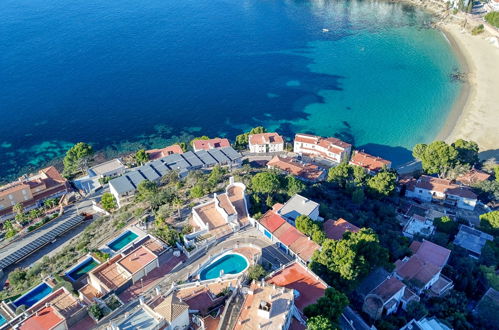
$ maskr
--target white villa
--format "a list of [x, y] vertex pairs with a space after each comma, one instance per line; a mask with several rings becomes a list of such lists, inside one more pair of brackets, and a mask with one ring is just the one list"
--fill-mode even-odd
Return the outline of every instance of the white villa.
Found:
[[249, 135], [248, 140], [249, 148], [251, 153], [263, 153], [276, 152], [280, 152], [284, 150], [284, 140], [279, 134], [275, 133], [261, 133], [259, 134], [253, 134]]
[[333, 137], [325, 138], [302, 133], [296, 134], [294, 142], [294, 152], [301, 155], [307, 155], [313, 157], [318, 157], [338, 164], [349, 159], [352, 149], [352, 145]]

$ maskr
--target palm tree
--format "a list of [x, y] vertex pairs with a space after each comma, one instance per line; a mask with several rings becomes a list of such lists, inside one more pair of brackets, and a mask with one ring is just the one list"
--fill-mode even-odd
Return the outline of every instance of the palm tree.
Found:
[[24, 212], [24, 205], [23, 207], [22, 203], [18, 203], [13, 206], [13, 211], [17, 214], [23, 214]]

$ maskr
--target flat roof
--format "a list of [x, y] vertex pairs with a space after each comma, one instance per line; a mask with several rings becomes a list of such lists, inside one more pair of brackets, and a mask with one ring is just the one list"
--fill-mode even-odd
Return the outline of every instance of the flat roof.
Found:
[[145, 267], [157, 258], [155, 254], [145, 247], [144, 246], [140, 246], [118, 262], [120, 265], [132, 274], [134, 274]]
[[319, 204], [313, 201], [298, 194], [296, 194], [290, 198], [279, 211], [282, 216], [293, 219], [293, 220], [300, 215], [305, 215], [309, 216], [315, 209], [319, 207]]
[[454, 240], [454, 244], [458, 245], [466, 249], [479, 255], [483, 247], [487, 241], [493, 241], [493, 236], [465, 225], [460, 224], [459, 231]]
[[106, 174], [106, 173], [120, 169], [124, 169], [125, 168], [123, 164], [120, 160], [116, 158], [103, 163], [98, 164], [88, 169], [97, 175], [99, 175]]

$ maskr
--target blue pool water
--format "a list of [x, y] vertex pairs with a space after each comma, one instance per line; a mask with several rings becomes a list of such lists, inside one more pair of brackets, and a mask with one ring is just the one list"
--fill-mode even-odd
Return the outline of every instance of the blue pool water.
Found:
[[220, 277], [220, 271], [223, 270], [225, 274], [237, 274], [243, 271], [248, 265], [247, 259], [238, 254], [227, 254], [209, 265], [201, 271], [199, 276], [201, 280], [205, 280]]
[[28, 308], [32, 306], [52, 292], [52, 288], [44, 282], [39, 285], [24, 295], [19, 298], [15, 301], [14, 300], [14, 305], [18, 307], [22, 305], [24, 305]]
[[6, 323], [7, 321], [0, 313], [0, 326]]
[[127, 231], [110, 243], [108, 245], [109, 248], [116, 252], [120, 250], [127, 245], [136, 239], [138, 236], [137, 234], [131, 231]]
[[89, 258], [66, 274], [68, 277], [74, 281], [78, 280], [80, 278], [86, 274], [94, 268], [99, 264], [97, 261], [92, 258]]
[[353, 0], [316, 1], [250, 0], [107, 0], [2, 0], [0, 5], [0, 108], [2, 127], [0, 131], [0, 179], [5, 179], [45, 164], [62, 155], [74, 142], [87, 141], [111, 155], [124, 151], [156, 147], [201, 135], [233, 137], [249, 127], [265, 125], [290, 137], [298, 131], [341, 137], [367, 150], [379, 150], [380, 155], [395, 161], [407, 157], [407, 149], [416, 143], [430, 141], [441, 128], [453, 103], [460, 91], [460, 84], [450, 80], [449, 75], [460, 66], [449, 44], [439, 31], [427, 28], [430, 16], [419, 10], [399, 3]]

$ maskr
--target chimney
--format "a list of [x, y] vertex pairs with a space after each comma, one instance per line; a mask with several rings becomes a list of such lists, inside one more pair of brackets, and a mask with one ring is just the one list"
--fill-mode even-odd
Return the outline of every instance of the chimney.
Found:
[[160, 295], [160, 291], [159, 287], [156, 287], [155, 290], [156, 295], [159, 296]]
[[232, 175], [229, 179], [229, 184], [234, 184], [234, 178]]

